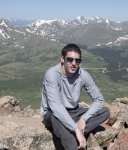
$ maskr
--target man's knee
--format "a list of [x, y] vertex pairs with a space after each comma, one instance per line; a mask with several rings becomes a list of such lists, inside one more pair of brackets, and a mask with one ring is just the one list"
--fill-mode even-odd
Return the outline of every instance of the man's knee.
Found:
[[106, 107], [101, 108], [103, 109], [104, 117], [106, 121], [110, 116], [110, 112], [108, 108]]

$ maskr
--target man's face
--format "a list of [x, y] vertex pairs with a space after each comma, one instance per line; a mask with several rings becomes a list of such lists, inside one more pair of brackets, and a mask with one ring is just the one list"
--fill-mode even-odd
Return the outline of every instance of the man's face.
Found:
[[63, 57], [62, 60], [63, 58], [65, 73], [66, 75], [73, 74], [77, 71], [80, 65], [81, 59], [79, 53], [72, 51], [67, 52], [67, 54], [64, 59]]

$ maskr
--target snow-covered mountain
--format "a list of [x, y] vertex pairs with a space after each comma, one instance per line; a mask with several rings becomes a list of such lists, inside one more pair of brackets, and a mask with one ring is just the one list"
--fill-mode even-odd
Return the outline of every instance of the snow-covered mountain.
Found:
[[25, 35], [25, 33], [23, 29], [24, 28], [19, 28], [16, 26], [12, 24], [11, 23], [9, 20], [4, 19], [0, 19], [0, 38], [1, 40], [14, 39], [16, 35], [16, 34], [20, 34]]
[[10, 34], [9, 36], [8, 32], [10, 30], [12, 29], [8, 26], [8, 21], [3, 19], [1, 19], [0, 22], [0, 38], [2, 38], [6, 39], [10, 38]]
[[70, 42], [74, 42], [78, 43], [82, 45], [87, 45], [88, 47], [103, 46], [103, 45], [108, 46], [116, 45], [117, 46], [123, 44], [127, 44], [128, 38], [127, 39], [128, 31], [128, 23], [127, 21], [123, 22], [115, 22], [107, 18], [97, 17], [88, 18], [83, 16], [80, 16], [73, 19], [62, 19], [42, 20], [36, 20], [32, 22], [25, 26], [17, 26], [18, 22], [19, 21], [11, 21], [4, 19], [0, 19], [0, 39], [3, 40], [20, 38], [20, 36], [27, 39], [28, 35], [29, 37], [34, 35], [42, 37], [49, 40], [56, 41], [64, 43]]
[[65, 43], [69, 41], [80, 43], [82, 45], [86, 43], [89, 46], [105, 45], [109, 45], [110, 42], [115, 44], [116, 39], [118, 39], [121, 35], [121, 37], [126, 35], [128, 31], [128, 28], [126, 28], [126, 22], [125, 24], [120, 22], [115, 22], [107, 18], [97, 17], [88, 18], [83, 16], [80, 16], [74, 19], [60, 20], [56, 19], [52, 20], [37, 20], [30, 25], [26, 30], [27, 31], [30, 33], [34, 33], [55, 41], [60, 41]]
[[51, 25], [55, 23], [57, 23], [61, 25], [83, 25], [91, 23], [95, 24], [93, 23], [103, 23], [110, 24], [111, 21], [107, 18], [97, 17], [88, 18], [83, 16], [79, 16], [74, 19], [69, 19], [63, 20], [65, 19], [60, 20], [62, 19], [47, 20], [37, 20], [31, 24], [33, 25], [31, 26], [39, 27], [45, 24]]

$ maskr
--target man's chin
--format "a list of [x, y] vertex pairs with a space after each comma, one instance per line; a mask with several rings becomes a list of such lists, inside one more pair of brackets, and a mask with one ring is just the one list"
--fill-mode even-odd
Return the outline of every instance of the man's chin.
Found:
[[68, 76], [75, 74], [77, 71], [77, 69], [71, 69], [67, 71], [67, 75], [70, 75]]
[[70, 74], [72, 74], [76, 73], [77, 70], [72, 70], [71, 69]]

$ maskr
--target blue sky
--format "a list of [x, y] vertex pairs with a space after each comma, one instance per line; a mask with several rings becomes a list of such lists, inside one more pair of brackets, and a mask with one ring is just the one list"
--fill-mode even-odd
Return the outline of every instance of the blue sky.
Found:
[[0, 0], [0, 17], [15, 19], [47, 19], [66, 18], [74, 18], [78, 16], [84, 16], [88, 17], [99, 16], [108, 18], [112, 19], [116, 21], [121, 21], [128, 20], [128, 0]]

